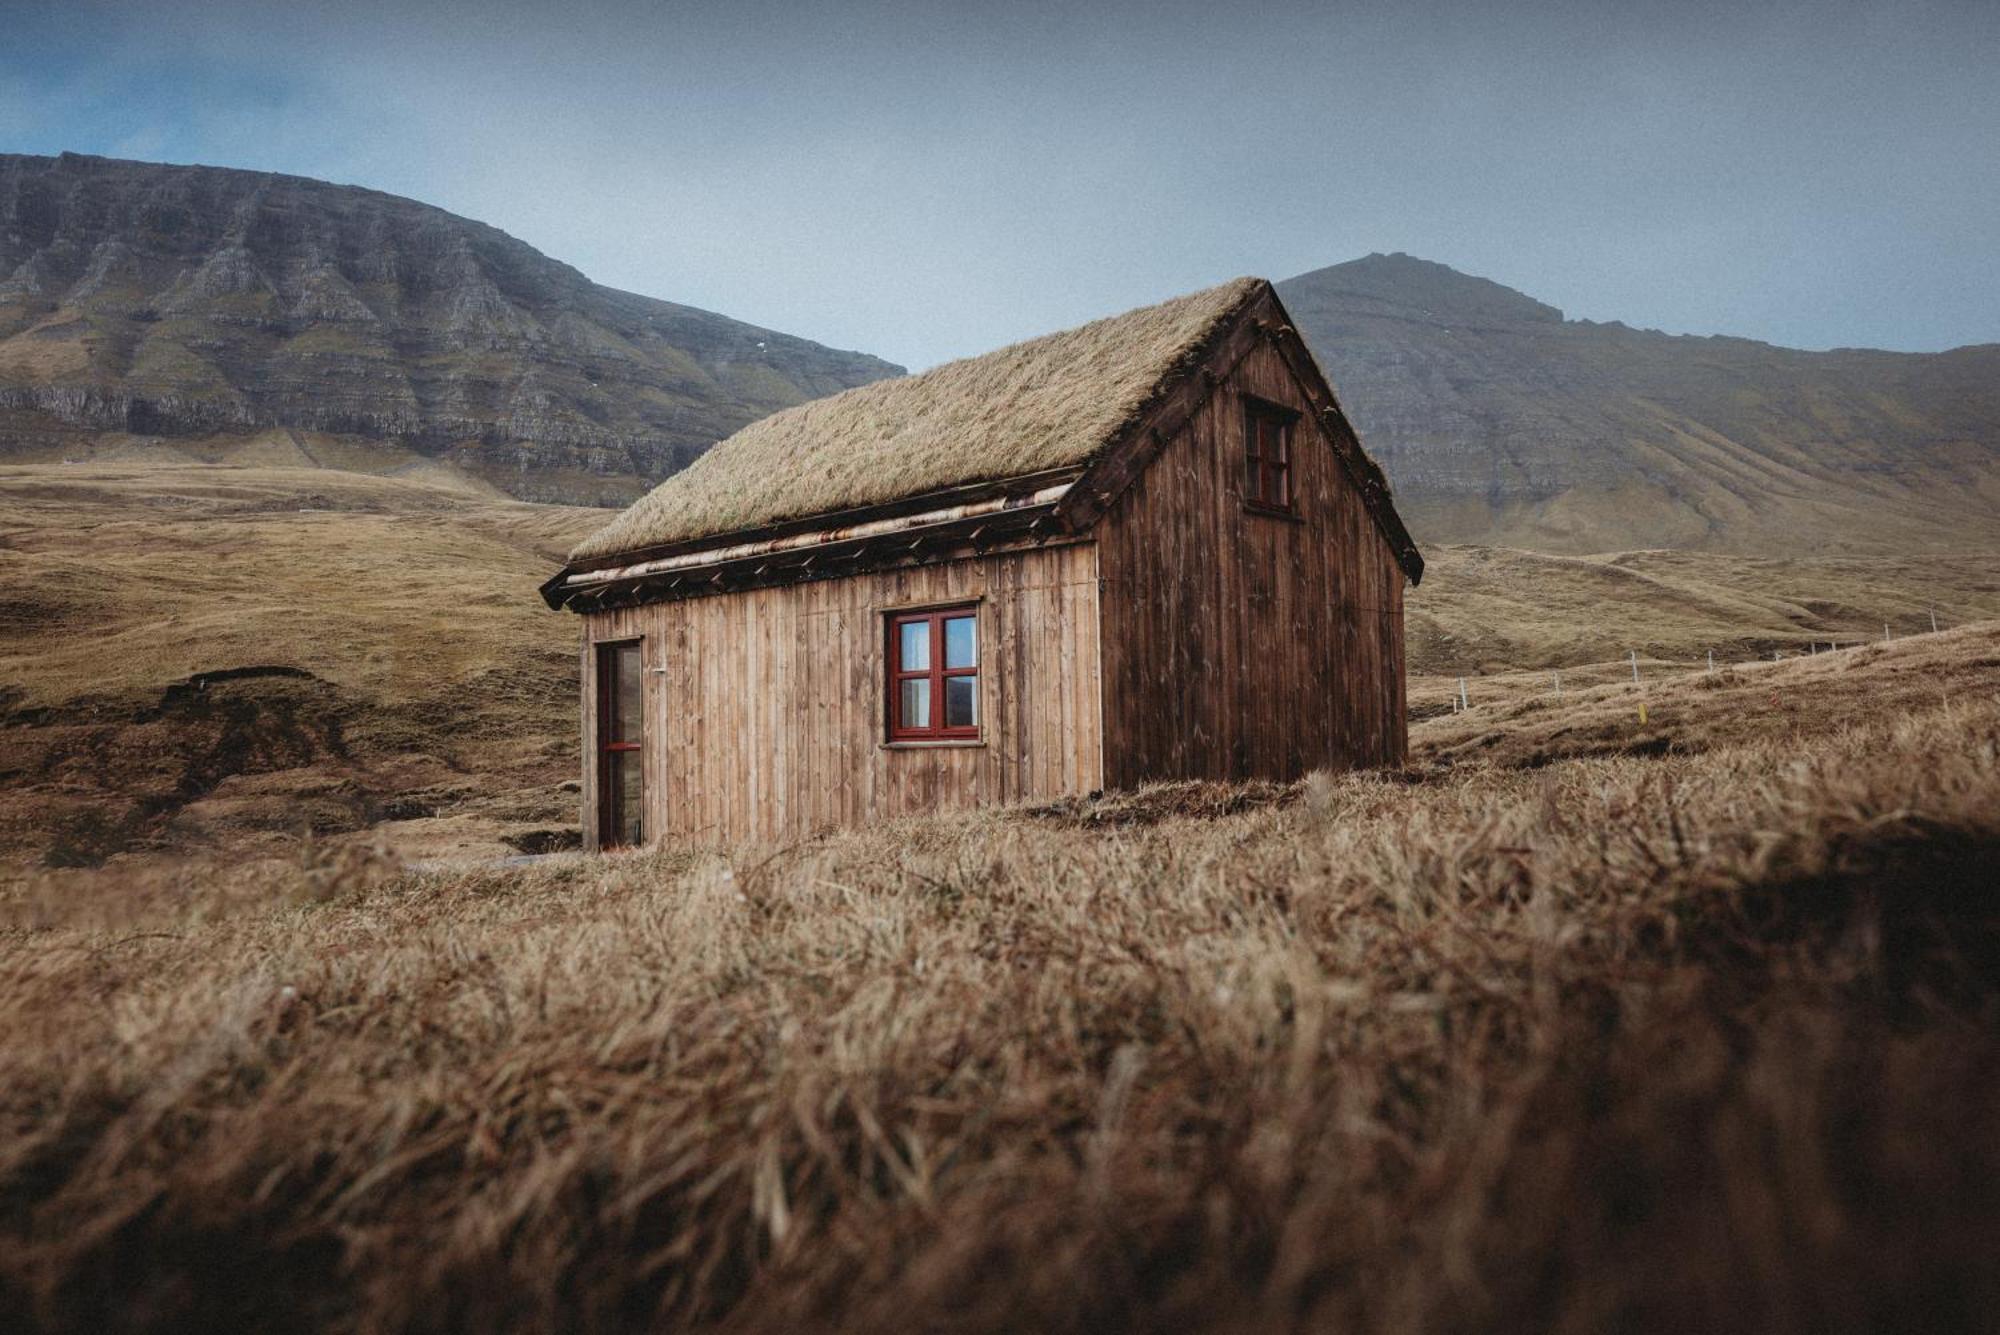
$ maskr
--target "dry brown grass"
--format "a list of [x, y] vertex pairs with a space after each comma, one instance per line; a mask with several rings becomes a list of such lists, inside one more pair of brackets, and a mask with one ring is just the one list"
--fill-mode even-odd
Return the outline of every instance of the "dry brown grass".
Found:
[[[575, 839], [575, 620], [546, 611], [531, 591], [604, 512], [499, 501], [463, 486], [299, 468], [125, 464], [0, 467], [0, 759], [0, 881], [35, 867], [109, 865], [114, 875], [181, 875], [189, 858], [270, 864], [257, 875], [289, 876], [307, 835], [320, 847], [378, 849], [408, 859], [500, 856]], [[1753, 560], [1654, 552], [1582, 560], [1446, 547], [1428, 552], [1431, 572], [1411, 600], [1412, 698], [1421, 713], [1441, 712], [1449, 682], [1420, 674], [1475, 672], [1473, 724], [1491, 729], [1486, 706], [1548, 693], [1548, 678], [1502, 670], [1564, 663], [1568, 686], [1619, 679], [1613, 657], [1636, 643], [1651, 674], [1684, 670], [1710, 643], [1741, 656], [1833, 637], [1922, 628], [1933, 602], [1948, 625], [2000, 614], [2000, 586], [1988, 557]], [[273, 666], [310, 676], [215, 676]]]
[[0, 788], [0, 880], [26, 863], [86, 864], [152, 853], [179, 858], [197, 849], [290, 862], [300, 833], [387, 839], [405, 853], [510, 851], [503, 838], [574, 824], [574, 804], [558, 785], [575, 776], [575, 622], [542, 608], [532, 588], [603, 512], [521, 504], [421, 482], [330, 471], [124, 464], [0, 467]]
[[[2000, 931], [1992, 873], [2000, 846], [2000, 626], [1883, 650], [1835, 707], [1732, 739], [1703, 712], [1740, 714], [1755, 698], [1685, 685], [1701, 750], [1566, 757], [1562, 738], [1531, 767], [1500, 746], [1466, 750], [1460, 718], [1419, 728], [1426, 763], [1408, 776], [1320, 778], [1284, 789], [1163, 789], [1101, 803], [910, 821], [797, 846], [409, 876], [380, 863], [308, 864], [287, 877], [29, 883], [7, 893], [0, 979], [0, 1309], [29, 1329], [892, 1329], [1843, 1330], [1989, 1328], [2000, 1294], [1990, 1243], [2000, 1220]], [[1950, 699], [1903, 686], [1922, 654], [1963, 674]]]
[[1890, 556], [1800, 556], [1779, 559], [1699, 552], [1651, 550], [1578, 557], [1487, 547], [1428, 547], [1426, 580], [1407, 598], [1410, 671], [1458, 676], [1532, 668], [1576, 668], [1637, 652], [1641, 659], [1693, 664], [1712, 649], [1722, 663], [1804, 653], [1813, 645], [1878, 641], [1886, 623], [1898, 637], [1929, 631], [1933, 610], [1944, 628], [2000, 617], [2000, 545], [1978, 549]]
[[917, 376], [880, 381], [763, 417], [715, 446], [574, 549], [575, 558], [595, 557], [895, 499], [969, 482], [1007, 478], [1087, 460], [1099, 452], [1220, 324], [1267, 285], [1260, 279], [1240, 278], [1216, 287], [934, 368]]
[[0, 467], [0, 569], [7, 587], [0, 609], [0, 674], [15, 705], [47, 705], [129, 687], [153, 689], [196, 672], [254, 664], [286, 664], [385, 699], [409, 700], [429, 695], [438, 681], [521, 659], [524, 645], [573, 645], [575, 624], [541, 608], [532, 593], [576, 536], [602, 520], [603, 511], [529, 505], [419, 481], [326, 470], [154, 464]]
[[1637, 685], [1627, 663], [1610, 662], [1563, 670], [1560, 696], [1552, 672], [1505, 672], [1467, 682], [1468, 709], [1456, 713], [1457, 679], [1421, 678], [1411, 682], [1411, 712], [1425, 721], [1411, 735], [1418, 758], [1448, 765], [1474, 761], [1528, 767], [1577, 756], [1687, 754], [1750, 742], [1771, 742], [1919, 710], [1991, 699], [2000, 658], [2000, 623], [1988, 621], [1940, 633], [1770, 661], [1706, 664], [1640, 660]]

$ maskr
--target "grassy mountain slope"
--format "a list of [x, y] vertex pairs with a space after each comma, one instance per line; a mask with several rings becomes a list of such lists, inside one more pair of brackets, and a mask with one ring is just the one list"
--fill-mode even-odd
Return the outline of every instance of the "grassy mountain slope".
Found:
[[309, 457], [317, 440], [346, 466], [384, 472], [435, 459], [523, 498], [618, 503], [682, 466], [713, 441], [778, 408], [899, 372], [901, 368], [698, 310], [603, 287], [492, 227], [381, 192], [267, 173], [65, 156], [0, 155], [0, 457], [24, 460], [98, 455], [106, 447], [196, 459], [276, 428], [291, 428]]
[[1277, 286], [1370, 447], [1391, 475], [1400, 508], [1421, 542], [1486, 544], [1573, 553], [1671, 547], [1776, 555], [1854, 551], [1941, 551], [2000, 543], [2000, 343], [1920, 355], [1848, 349], [1807, 353], [1742, 339], [1689, 337], [1563, 318], [1560, 311], [1498, 284], [1404, 255], [1373, 256], [1294, 277]]

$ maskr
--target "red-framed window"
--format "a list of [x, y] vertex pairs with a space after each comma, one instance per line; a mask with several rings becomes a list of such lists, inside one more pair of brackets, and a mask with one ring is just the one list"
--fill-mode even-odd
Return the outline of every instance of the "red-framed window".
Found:
[[624, 641], [597, 646], [597, 737], [599, 846], [605, 848], [635, 847], [644, 844], [643, 713], [643, 655], [640, 641]]
[[1291, 410], [1261, 400], [1246, 398], [1244, 402], [1245, 441], [1245, 503], [1255, 508], [1290, 513], [1293, 508], [1293, 489], [1291, 473], [1291, 433], [1297, 414]]
[[979, 626], [973, 605], [890, 614], [888, 618], [888, 735], [890, 741], [973, 740], [980, 736]]

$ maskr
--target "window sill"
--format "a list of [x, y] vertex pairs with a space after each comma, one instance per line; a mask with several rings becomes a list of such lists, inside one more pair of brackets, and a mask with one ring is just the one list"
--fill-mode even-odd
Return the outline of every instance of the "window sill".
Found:
[[1303, 517], [1296, 510], [1271, 506], [1244, 501], [1243, 508], [1246, 512], [1263, 517], [1301, 524], [1305, 522]]
[[887, 741], [879, 744], [882, 749], [893, 750], [914, 750], [960, 748], [978, 748], [988, 745], [984, 740], [976, 738], [946, 738], [942, 739], [908, 740]]

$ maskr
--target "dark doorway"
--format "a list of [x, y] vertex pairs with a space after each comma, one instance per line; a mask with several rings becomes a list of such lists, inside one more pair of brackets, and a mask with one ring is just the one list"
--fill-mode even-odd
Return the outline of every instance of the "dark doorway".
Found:
[[598, 768], [599, 844], [604, 849], [632, 847], [644, 844], [643, 713], [643, 659], [641, 642], [631, 641], [598, 646]]

